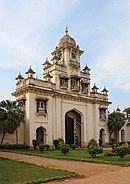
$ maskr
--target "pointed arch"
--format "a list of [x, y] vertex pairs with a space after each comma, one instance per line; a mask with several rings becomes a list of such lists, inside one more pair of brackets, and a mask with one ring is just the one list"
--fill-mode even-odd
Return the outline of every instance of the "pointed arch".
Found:
[[36, 139], [41, 143], [45, 144], [46, 140], [45, 141], [46, 129], [43, 127], [41, 126], [37, 128], [36, 131]]
[[124, 142], [125, 140], [125, 130], [123, 128], [121, 131], [121, 142]]
[[81, 129], [82, 131], [81, 125], [82, 127], [82, 120], [83, 116], [81, 112], [74, 108], [66, 112], [65, 117], [65, 141], [66, 143], [71, 145], [72, 144], [76, 144], [77, 146], [81, 146], [81, 139], [82, 135], [81, 137], [82, 132]]
[[105, 131], [102, 127], [99, 132], [99, 137], [102, 141], [102, 144], [106, 143], [105, 142]]

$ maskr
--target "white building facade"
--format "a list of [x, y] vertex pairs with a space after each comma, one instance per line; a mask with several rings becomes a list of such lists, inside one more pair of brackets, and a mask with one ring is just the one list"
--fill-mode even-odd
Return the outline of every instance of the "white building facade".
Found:
[[53, 139], [63, 138], [66, 143], [71, 144], [76, 144], [80, 147], [86, 146], [90, 139], [94, 138], [98, 141], [99, 138], [102, 138], [104, 144], [109, 142], [109, 134], [107, 125], [108, 115], [108, 107], [110, 103], [108, 100], [108, 95], [105, 87], [100, 94], [98, 91], [98, 89], [95, 84], [91, 90], [90, 87], [90, 69], [86, 66], [81, 72], [80, 63], [80, 58], [83, 52], [76, 43], [76, 41], [68, 34], [68, 30], [66, 28], [65, 34], [60, 40], [54, 51], [52, 53], [52, 58], [50, 63], [47, 58], [43, 65], [44, 67], [43, 80], [35, 78], [35, 73], [30, 66], [29, 70], [26, 73], [26, 78], [24, 78], [19, 74], [16, 80], [16, 90], [13, 94], [18, 102], [22, 104], [25, 110], [26, 116], [25, 122], [21, 130], [19, 127], [19, 131], [21, 131], [19, 139], [20, 143], [24, 143], [32, 145], [32, 139], [38, 139], [41, 143], [53, 145]]
[[[114, 111], [116, 112], [123, 113], [125, 117], [125, 123], [123, 127], [121, 129], [118, 134], [118, 138], [117, 141], [120, 142], [130, 142], [130, 114], [128, 110], [127, 109], [127, 108], [123, 111], [122, 112], [118, 106], [116, 110]], [[116, 138], [115, 137], [113, 132], [112, 138]]]

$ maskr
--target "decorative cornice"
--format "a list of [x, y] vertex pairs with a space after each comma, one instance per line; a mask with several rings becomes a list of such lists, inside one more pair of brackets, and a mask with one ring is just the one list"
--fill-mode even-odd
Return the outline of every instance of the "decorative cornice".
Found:
[[18, 90], [11, 94], [14, 96], [17, 98], [18, 98], [22, 95], [24, 95], [28, 93], [33, 93], [39, 95], [50, 96], [62, 99], [74, 101], [80, 102], [93, 104], [97, 104], [107, 106], [112, 103], [110, 102], [109, 102], [103, 99], [90, 97], [91, 96], [85, 96], [85, 95], [83, 96], [79, 95], [66, 92], [65, 93], [61, 92], [48, 89], [43, 89], [35, 87], [27, 86], [25, 86], [25, 87]]

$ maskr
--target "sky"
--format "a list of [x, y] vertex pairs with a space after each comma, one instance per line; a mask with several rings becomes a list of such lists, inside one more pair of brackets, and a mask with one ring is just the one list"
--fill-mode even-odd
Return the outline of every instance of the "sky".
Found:
[[68, 26], [69, 35], [73, 37], [84, 53], [81, 57], [81, 70], [87, 64], [91, 71], [91, 88], [95, 82], [99, 90], [97, 91], [101, 92], [105, 85], [109, 92], [109, 99], [112, 103], [109, 108], [111, 112], [118, 106], [123, 110], [125, 108], [130, 106], [130, 102], [129, 98], [130, 94], [130, 0], [111, 0], [107, 1], [101, 0], [70, 0], [72, 1], [64, 0], [0, 0], [0, 100], [14, 100], [11, 94], [16, 88], [16, 83], [15, 79], [20, 71], [24, 78], [25, 77], [25, 73], [31, 65], [36, 74], [37, 78], [42, 79], [43, 77], [43, 67], [42, 65], [46, 57], [51, 61], [51, 52], [54, 50], [60, 39], [65, 33], [65, 27]]

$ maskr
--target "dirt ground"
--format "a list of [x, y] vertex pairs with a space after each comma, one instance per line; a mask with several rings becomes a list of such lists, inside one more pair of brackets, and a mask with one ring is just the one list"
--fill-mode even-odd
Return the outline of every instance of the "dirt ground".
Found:
[[25, 161], [25, 162], [37, 164], [37, 165], [46, 167], [50, 168], [66, 170], [75, 172], [81, 175], [79, 178], [67, 179], [63, 181], [53, 182], [48, 182], [51, 184], [99, 184], [108, 184], [112, 183], [117, 184], [130, 184], [130, 167], [126, 167], [116, 166], [112, 165], [98, 164], [83, 162], [70, 161], [53, 159], [49, 158], [44, 158], [35, 156], [31, 156], [13, 153], [5, 152], [0, 152], [0, 157], [8, 158], [16, 160]]

